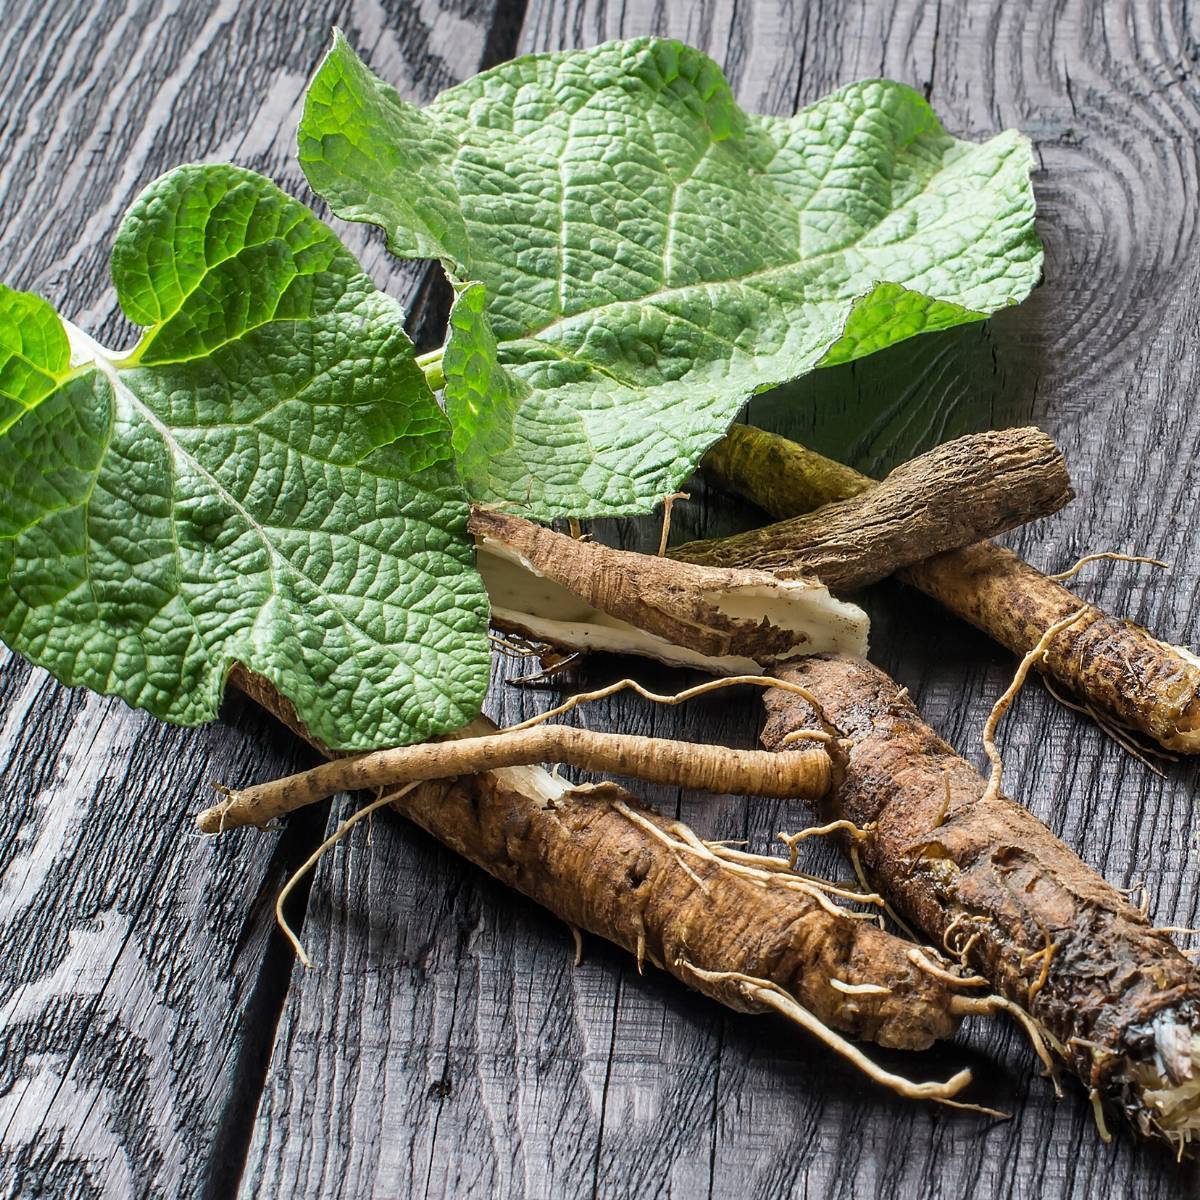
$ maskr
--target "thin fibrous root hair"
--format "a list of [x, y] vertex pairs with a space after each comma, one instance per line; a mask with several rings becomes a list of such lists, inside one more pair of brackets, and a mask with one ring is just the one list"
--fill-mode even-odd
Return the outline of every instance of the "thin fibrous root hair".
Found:
[[1179, 756], [1143, 740], [1138, 740], [1139, 732], [1132, 727], [1121, 723], [1111, 714], [1102, 713], [1093, 705], [1079, 703], [1066, 696], [1053, 684], [1049, 675], [1042, 675], [1043, 686], [1058, 703], [1091, 719], [1105, 735], [1160, 778], [1166, 778], [1166, 773], [1153, 759], [1174, 763], [1179, 762]]
[[991, 766], [990, 773], [981, 803], [986, 803], [996, 798], [1000, 793], [1003, 775], [1003, 761], [995, 743], [995, 733], [1000, 721], [1025, 682], [1029, 672], [1044, 656], [1053, 638], [1079, 621], [1088, 611], [1086, 607], [1082, 607], [1047, 627], [1033, 648], [1023, 657], [1009, 686], [996, 702], [985, 724], [982, 736], [983, 746]]
[[1171, 569], [1171, 563], [1152, 557], [1126, 554], [1122, 552], [1103, 551], [1085, 555], [1069, 568], [1061, 572], [1046, 575], [1046, 578], [1059, 582], [1071, 579], [1087, 565], [1095, 561], [1108, 560], [1150, 565], [1163, 569]]
[[819, 826], [813, 826], [791, 833], [780, 832], [777, 836], [788, 848], [790, 869], [795, 870], [798, 857], [798, 847], [801, 842], [812, 837], [826, 836], [839, 831], [846, 832], [854, 841], [870, 839], [873, 832], [869, 829], [862, 829], [853, 822], [845, 819], [838, 819]]
[[882, 897], [868, 893], [850, 892], [835, 885], [811, 876], [796, 875], [749, 865], [725, 854], [701, 840], [691, 829], [676, 821], [673, 827], [674, 837], [618, 799], [610, 799], [609, 804], [617, 812], [672, 850], [679, 864], [704, 892], [706, 886], [682, 861], [681, 854], [690, 853], [727, 871], [766, 885], [771, 884], [806, 894], [832, 915], [856, 919], [872, 919], [872, 914], [850, 910], [829, 900], [826, 893], [866, 904], [882, 904]]
[[750, 1000], [773, 1009], [794, 1023], [799, 1025], [874, 1082], [907, 1099], [929, 1101], [977, 1112], [999, 1119], [1007, 1119], [1009, 1115], [990, 1108], [954, 1100], [972, 1081], [970, 1069], [963, 1069], [944, 1082], [916, 1082], [884, 1069], [869, 1058], [856, 1046], [839, 1035], [796, 1001], [792, 995], [773, 982], [738, 972], [705, 970], [681, 959], [676, 964], [697, 978], [710, 983], [732, 983]]
[[1019, 1004], [1001, 995], [994, 993], [984, 997], [955, 997], [955, 1010], [962, 1015], [975, 1014], [987, 1016], [1003, 1011], [1015, 1020], [1027, 1036], [1033, 1049], [1043, 1066], [1046, 1077], [1050, 1078], [1057, 1097], [1062, 1098], [1063, 1094], [1056, 1061], [1051, 1050], [1065, 1061], [1068, 1057], [1068, 1051], [1050, 1032], [1041, 1025]]
[[291, 927], [284, 914], [284, 905], [299, 882], [314, 868], [324, 855], [346, 836], [356, 824], [372, 815], [383, 806], [390, 804], [417, 786], [418, 782], [413, 782], [398, 790], [379, 797], [344, 820], [332, 834], [324, 840], [308, 858], [287, 880], [277, 897], [275, 905], [276, 924], [292, 946], [303, 967], [309, 968], [313, 965], [303, 945]]
[[652, 703], [668, 706], [676, 706], [703, 695], [732, 686], [755, 686], [766, 689], [776, 689], [799, 695], [819, 713], [822, 711], [818, 701], [807, 689], [790, 681], [767, 675], [750, 674], [716, 678], [674, 693], [658, 693], [651, 691], [632, 678], [624, 678], [603, 687], [571, 696], [555, 707], [519, 723], [504, 728], [501, 732], [516, 732], [564, 714], [583, 704], [598, 701], [627, 690]]
[[972, 987], [987, 986], [989, 981], [980, 975], [959, 976], [931, 961], [923, 952], [919, 946], [914, 946], [907, 953], [908, 959], [916, 966], [940, 981], [952, 987]]
[[748, 868], [757, 876], [773, 876], [800, 880], [811, 884], [832, 895], [857, 902], [882, 906], [884, 898], [877, 893], [863, 889], [855, 883], [838, 883], [798, 870], [786, 859], [743, 851], [722, 842], [702, 840], [688, 827], [677, 822], [674, 828], [679, 835], [696, 847], [709, 851], [722, 862]]

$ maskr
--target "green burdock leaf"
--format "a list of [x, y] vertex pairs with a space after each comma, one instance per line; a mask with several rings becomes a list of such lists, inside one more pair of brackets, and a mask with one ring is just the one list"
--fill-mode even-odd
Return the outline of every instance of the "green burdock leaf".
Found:
[[413, 741], [460, 726], [477, 712], [488, 679], [487, 602], [466, 531], [467, 509], [454, 466], [448, 426], [414, 359], [398, 305], [378, 291], [330, 230], [265, 178], [229, 166], [188, 166], [152, 183], [127, 214], [113, 250], [113, 277], [123, 310], [146, 331], [127, 356], [105, 351], [34, 296], [0, 287], [0, 639], [64, 681], [111, 693], [176, 723], [195, 724], [215, 716], [226, 677], [236, 662], [268, 680], [293, 703], [310, 732], [331, 748], [358, 749]]
[[381, 224], [396, 255], [441, 258], [458, 295], [444, 364], [445, 397], [468, 490], [479, 500], [518, 503], [537, 516], [634, 513], [674, 490], [751, 395], [822, 365], [846, 361], [915, 334], [973, 321], [1024, 297], [1040, 276], [1041, 248], [1033, 227], [1030, 146], [1011, 131], [978, 145], [949, 137], [922, 96], [902, 84], [876, 80], [851, 85], [786, 120], [746, 115], [711, 59], [674, 41], [646, 39], [519, 59], [481, 74], [418, 110], [373, 76], [339, 35], [310, 86], [299, 138], [300, 160], [312, 185], [342, 217]]

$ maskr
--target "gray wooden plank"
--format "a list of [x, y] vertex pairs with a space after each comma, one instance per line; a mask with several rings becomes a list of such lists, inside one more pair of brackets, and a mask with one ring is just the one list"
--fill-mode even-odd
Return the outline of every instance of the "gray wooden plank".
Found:
[[[205, 842], [193, 835], [190, 818], [211, 780], [291, 769], [312, 757], [248, 702], [230, 701], [220, 724], [196, 732], [170, 729], [109, 699], [63, 689], [12, 655], [0, 656], [0, 775], [7, 800], [0, 816], [0, 1193], [7, 1195], [197, 1196], [226, 1194], [238, 1176], [290, 966], [270, 910], [281, 883], [319, 836], [320, 814], [277, 837]], [[77, 322], [117, 342], [128, 336], [107, 280], [108, 249], [122, 212], [143, 184], [174, 164], [199, 158], [230, 159], [263, 170], [299, 194], [303, 191], [291, 148], [304, 85], [337, 19], [395, 75], [405, 74], [430, 93], [478, 63], [488, 36], [491, 6], [347, 4], [188, 2], [101, 4], [13, 0], [0, 29], [0, 273], [8, 284], [40, 291]], [[346, 238], [397, 296], [414, 291], [422, 271], [398, 269], [364, 229]]]
[[[932, 1078], [968, 1062], [978, 1071], [980, 1099], [1016, 1111], [1005, 1126], [894, 1102], [772, 1021], [733, 1017], [596, 945], [582, 969], [569, 970], [570, 938], [552, 919], [464, 867], [425, 837], [389, 819], [334, 850], [316, 873], [306, 937], [318, 969], [295, 985], [284, 1015], [243, 1193], [262, 1196], [307, 1189], [342, 1195], [641, 1195], [1168, 1196], [1194, 1194], [1197, 1175], [1123, 1139], [1102, 1147], [1078, 1092], [1056, 1105], [1020, 1039], [999, 1025], [970, 1029], [954, 1050], [889, 1063]], [[1036, 137], [1048, 281], [1028, 303], [984, 326], [921, 340], [754, 402], [753, 417], [875, 470], [964, 429], [1035, 419], [1063, 441], [1081, 497], [1067, 512], [1013, 539], [1034, 561], [1058, 567], [1085, 550], [1117, 545], [1177, 559], [1169, 581], [1114, 567], [1094, 567], [1087, 593], [1177, 639], [1196, 631], [1196, 568], [1189, 554], [1196, 498], [1188, 476], [1199, 430], [1185, 400], [1194, 391], [1196, 136], [1195, 18], [1179, 4], [867, 3], [532, 2], [519, 49], [541, 50], [651, 32], [682, 37], [721, 60], [747, 108], [784, 113], [853, 78], [886, 73], [927, 91], [954, 132], [979, 137], [1016, 123]], [[1144, 880], [1162, 921], [1194, 922], [1196, 886], [1190, 807], [1196, 771], [1181, 766], [1161, 782], [1034, 688], [1007, 723], [1009, 775], [1020, 795], [1115, 883]], [[1013, 663], [987, 642], [894, 586], [874, 596], [876, 658], [911, 686], [934, 722], [968, 753]], [[751, 744], [759, 718], [744, 699], [664, 712], [623, 701], [600, 705], [588, 721], [641, 732]], [[684, 798], [663, 788], [653, 796], [715, 836], [749, 835], [757, 847], [805, 816], [791, 806]], [[700, 488], [676, 518], [680, 537], [721, 531], [749, 514]], [[491, 711], [512, 721], [548, 705], [558, 691], [515, 691], [500, 684], [500, 666]], [[619, 544], [649, 547], [657, 536], [645, 523], [615, 522], [604, 531]], [[597, 659], [574, 682], [590, 685], [621, 675], [630, 665]], [[636, 666], [638, 676], [664, 686], [683, 677]]]

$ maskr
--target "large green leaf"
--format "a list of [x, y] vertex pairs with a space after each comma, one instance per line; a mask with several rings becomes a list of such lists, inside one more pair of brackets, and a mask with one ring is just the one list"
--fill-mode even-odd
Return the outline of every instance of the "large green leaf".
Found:
[[292, 702], [310, 731], [331, 747], [351, 749], [411, 741], [460, 726], [477, 712], [488, 678], [487, 603], [466, 532], [467, 508], [455, 473], [447, 423], [414, 360], [398, 305], [377, 290], [329, 229], [263, 177], [227, 165], [180, 167], [147, 188], [124, 220], [113, 254], [113, 278], [126, 315], [147, 328], [133, 352], [122, 357], [102, 349], [35, 296], [0, 287], [0, 639], [67, 682], [114, 694], [174, 722], [191, 725], [214, 717], [227, 673], [236, 662], [267, 679]]
[[1040, 277], [1041, 248], [1034, 230], [1029, 143], [1012, 131], [977, 145], [948, 137], [924, 98], [905, 85], [877, 80], [854, 84], [786, 120], [746, 115], [738, 108], [720, 71], [705, 55], [674, 42], [647, 39], [514, 60], [450, 90], [422, 111], [370, 74], [340, 35], [310, 86], [299, 138], [300, 159], [311, 183], [341, 216], [383, 225], [394, 253], [441, 258], [456, 285], [457, 299], [444, 364], [445, 394], [467, 487], [479, 499], [527, 505], [536, 516], [640, 512], [677, 485], [751, 395], [827, 363], [843, 362], [919, 332], [976, 320], [1023, 297]]

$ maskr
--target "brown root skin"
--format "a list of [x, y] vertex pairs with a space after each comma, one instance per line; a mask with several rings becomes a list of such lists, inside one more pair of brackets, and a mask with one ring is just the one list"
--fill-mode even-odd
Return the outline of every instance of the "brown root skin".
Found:
[[[907, 961], [908, 943], [867, 922], [831, 913], [813, 899], [788, 888], [786, 878], [756, 882], [724, 869], [718, 862], [693, 856], [684, 870], [677, 851], [620, 812], [614, 801], [627, 806], [673, 841], [672, 825], [613, 784], [563, 790], [553, 798], [539, 796], [527, 780], [548, 775], [516, 768], [459, 779], [446, 786], [426, 785], [398, 802], [397, 809], [454, 850], [577, 928], [605, 937], [725, 1005], [741, 1011], [764, 1012], [770, 1006], [752, 1001], [734, 979], [704, 979], [698, 972], [735, 973], [764, 980], [784, 990], [821, 1021], [847, 1035], [887, 1046], [916, 1050], [953, 1035], [959, 1023], [955, 990]], [[831, 985], [833, 978], [846, 985], [885, 987], [886, 993], [848, 994]]]
[[808, 513], [828, 503], [848, 499], [877, 486], [877, 481], [849, 467], [788, 439], [751, 426], [734, 423], [722, 439], [707, 452], [701, 464], [701, 471], [725, 490], [741, 495], [777, 519], [786, 519]]
[[990, 794], [983, 778], [930, 729], [895, 683], [869, 663], [838, 656], [818, 656], [780, 673], [810, 691], [822, 705], [820, 719], [802, 696], [773, 690], [763, 697], [769, 716], [761, 741], [770, 749], [796, 729], [834, 726], [849, 754], [821, 810], [824, 817], [874, 825], [874, 839], [856, 846], [875, 886], [936, 944], [946, 944], [956, 929], [970, 923], [963, 959], [1067, 1049], [1071, 1066], [1084, 1084], [1121, 1108], [1142, 1131], [1177, 1139], [1189, 1136], [1200, 1120], [1193, 1101], [1168, 1116], [1166, 1109], [1200, 1080], [1200, 1064], [1190, 1057], [1200, 1044], [1200, 979], [1185, 956], [1134, 907], [1027, 811], [1000, 793]]
[[720, 567], [765, 569], [785, 577], [795, 574], [814, 576], [835, 591], [854, 591], [932, 555], [972, 543], [1056, 511], [1073, 497], [1062, 454], [1050, 439], [1038, 429], [1024, 428], [965, 436], [946, 443], [898, 467], [882, 483], [847, 499], [827, 504], [818, 511], [732, 537], [691, 543], [670, 552], [681, 561]]
[[[1055, 639], [1039, 670], [1096, 709], [1113, 715], [1119, 725], [1142, 733], [1170, 751], [1200, 753], [1200, 662], [1187, 650], [1160, 642], [1143, 628], [1088, 604], [1082, 621]], [[1049, 626], [1082, 606], [1083, 600], [1009, 551], [986, 542], [939, 555], [901, 571], [901, 577], [1020, 656], [1029, 652]], [[736, 424], [705, 458], [702, 469], [715, 483], [756, 503], [776, 518], [790, 517], [876, 485], [869, 478], [774, 434]]]
[[812, 579], [782, 580], [766, 572], [722, 569], [679, 563], [665, 558], [614, 549], [599, 543], [576, 539], [502, 511], [474, 508], [468, 525], [478, 544], [477, 564], [490, 593], [493, 625], [508, 632], [572, 649], [626, 652], [722, 674], [745, 673], [807, 653], [825, 651], [865, 654], [868, 621], [861, 609], [832, 597], [824, 585]]
[[260, 825], [341, 791], [392, 787], [411, 782], [441, 779], [499, 768], [553, 762], [706, 791], [817, 799], [828, 789], [831, 775], [829, 753], [822, 747], [786, 758], [765, 752], [596, 731], [561, 725], [542, 725], [481, 736], [409, 746], [337, 759], [287, 778], [227, 793], [226, 800], [201, 812], [196, 819], [200, 831], [210, 834], [249, 824]]
[[1200, 752], [1200, 665], [1177, 648], [1155, 640], [1145, 629], [1127, 620], [1113, 617], [1084, 602], [1004, 548], [984, 543], [917, 564], [900, 576], [1017, 653], [1026, 653], [1048, 627], [1083, 606], [1083, 617], [1051, 640], [1041, 670], [1104, 711], [1114, 714], [1121, 724], [1139, 730], [1170, 751]]
[[[517, 767], [424, 784], [382, 799], [450, 848], [561, 918], [572, 930], [579, 958], [580, 929], [597, 934], [662, 967], [689, 986], [741, 1012], [777, 1011], [817, 1035], [880, 1083], [906, 1096], [967, 1108], [950, 1099], [970, 1082], [970, 1072], [960, 1072], [944, 1083], [913, 1084], [874, 1066], [855, 1048], [842, 1045], [833, 1031], [888, 1047], [919, 1050], [954, 1035], [966, 1015], [992, 1015], [992, 1008], [917, 966], [907, 957], [912, 944], [831, 905], [786, 872], [749, 873], [738, 855], [730, 865], [711, 852], [685, 865], [679, 847], [708, 845], [678, 821], [667, 821], [613, 784], [574, 788], [539, 767]], [[245, 690], [307, 740], [313, 742], [291, 708], [267, 682], [248, 675]], [[480, 717], [463, 734], [483, 737], [496, 728]], [[808, 1015], [796, 1022], [798, 1006]]]

